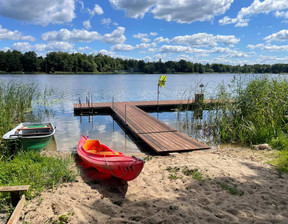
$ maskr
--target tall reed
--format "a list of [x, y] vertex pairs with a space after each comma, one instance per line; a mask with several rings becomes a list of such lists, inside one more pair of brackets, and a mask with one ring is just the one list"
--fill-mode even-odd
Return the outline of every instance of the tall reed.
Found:
[[4, 134], [7, 130], [11, 129], [15, 123], [20, 122], [24, 120], [25, 113], [32, 107], [32, 101], [35, 95], [38, 87], [34, 84], [9, 83], [1, 83], [0, 88], [0, 135]]
[[[283, 133], [287, 133], [288, 128], [285, 116], [288, 112], [288, 82], [284, 79], [280, 77], [273, 79], [269, 78], [266, 76], [262, 76], [254, 78], [247, 83], [243, 83], [240, 79], [234, 79], [228, 89], [222, 85], [219, 87], [219, 91], [217, 96], [218, 100], [222, 100], [224, 103], [216, 108], [216, 112], [214, 117], [214, 121], [219, 135], [220, 135], [221, 142], [230, 142], [234, 141], [244, 144], [250, 144], [269, 143], [272, 139], [276, 138]], [[235, 99], [235, 103], [230, 102], [231, 98]]]

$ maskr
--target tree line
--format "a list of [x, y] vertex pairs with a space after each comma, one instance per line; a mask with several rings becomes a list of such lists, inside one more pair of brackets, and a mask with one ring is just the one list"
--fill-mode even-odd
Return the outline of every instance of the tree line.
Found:
[[26, 52], [24, 54], [16, 50], [11, 51], [9, 50], [6, 52], [0, 50], [0, 73], [53, 73], [57, 72], [78, 73], [106, 73], [117, 73], [126, 72], [133, 73], [135, 72], [152, 74], [157, 73], [171, 74], [176, 73], [246, 73], [288, 73], [288, 64], [277, 64], [271, 65], [267, 64], [241, 65], [231, 65], [212, 63], [214, 64], [208, 64], [195, 63], [183, 60], [162, 62], [161, 59], [156, 62], [145, 62], [144, 60], [128, 59], [115, 58], [105, 55], [100, 54], [94, 55], [88, 55], [80, 53], [54, 52], [50, 52], [45, 57], [39, 56], [33, 51]]

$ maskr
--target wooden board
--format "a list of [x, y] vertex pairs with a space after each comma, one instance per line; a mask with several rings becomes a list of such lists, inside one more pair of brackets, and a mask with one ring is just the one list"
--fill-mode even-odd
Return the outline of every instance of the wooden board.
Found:
[[23, 194], [20, 200], [14, 210], [12, 214], [7, 223], [8, 224], [17, 224], [19, 220], [21, 213], [22, 210], [25, 204], [25, 197]]
[[206, 145], [179, 132], [163, 132], [161, 133], [155, 133], [139, 134], [139, 137], [144, 141], [152, 148], [159, 153], [164, 152], [172, 152], [187, 151], [205, 149], [209, 149], [210, 147]]
[[0, 188], [0, 192], [15, 192], [24, 191], [28, 191], [28, 190], [30, 186], [31, 185], [22, 185], [18, 186], [1, 186]]

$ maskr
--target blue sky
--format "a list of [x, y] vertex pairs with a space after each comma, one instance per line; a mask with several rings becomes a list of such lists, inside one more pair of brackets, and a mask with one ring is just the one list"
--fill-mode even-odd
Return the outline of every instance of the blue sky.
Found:
[[43, 56], [52, 51], [62, 51], [70, 53], [77, 52], [88, 54], [106, 54], [113, 57], [120, 57], [124, 59], [136, 59], [148, 61], [169, 60], [178, 61], [182, 59], [194, 62], [207, 63], [242, 64], [265, 64], [288, 63], [288, 5], [287, 0], [181, 0], [148, 0], [144, 1], [134, 0], [31, 0], [0, 0], [0, 50], [4, 51], [11, 50], [17, 50], [22, 52], [35, 51], [39, 56]]

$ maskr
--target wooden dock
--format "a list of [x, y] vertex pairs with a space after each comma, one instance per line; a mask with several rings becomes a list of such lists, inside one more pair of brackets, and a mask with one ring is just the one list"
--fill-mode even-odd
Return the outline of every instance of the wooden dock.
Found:
[[[121, 124], [124, 128], [133, 133], [133, 135], [139, 138], [152, 148], [155, 152], [160, 153], [175, 152], [205, 149], [209, 149], [210, 147], [177, 131], [139, 108], [155, 108], [159, 107], [170, 108], [176, 108], [180, 105], [187, 106], [196, 102], [190, 101], [183, 101], [175, 100], [173, 101], [152, 101], [130, 102], [102, 103], [90, 103], [74, 104], [74, 113], [78, 114], [90, 112], [94, 113], [98, 111], [105, 111], [111, 113]], [[216, 102], [208, 101], [202, 103], [214, 103]]]

